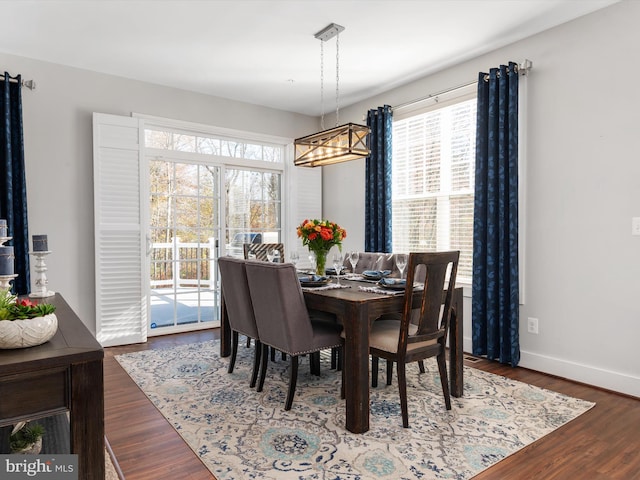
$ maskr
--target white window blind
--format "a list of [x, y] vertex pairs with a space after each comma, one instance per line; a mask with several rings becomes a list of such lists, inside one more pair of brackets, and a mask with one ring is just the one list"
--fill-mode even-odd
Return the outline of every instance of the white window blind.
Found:
[[433, 105], [411, 115], [394, 119], [393, 128], [393, 181], [392, 185], [393, 207], [393, 251], [418, 251], [461, 250], [458, 280], [470, 283], [472, 274], [474, 178], [475, 160], [476, 99], [466, 96], [456, 101], [448, 101], [446, 105]]

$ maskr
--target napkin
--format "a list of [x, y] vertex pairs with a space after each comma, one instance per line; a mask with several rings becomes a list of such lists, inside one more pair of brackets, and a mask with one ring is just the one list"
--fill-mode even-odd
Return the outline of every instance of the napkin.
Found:
[[306, 276], [299, 276], [299, 281], [304, 283], [309, 282], [317, 282], [326, 280], [326, 277], [318, 275], [308, 275]]
[[404, 279], [390, 278], [382, 278], [378, 283], [381, 285], [402, 286], [406, 285], [406, 280]]

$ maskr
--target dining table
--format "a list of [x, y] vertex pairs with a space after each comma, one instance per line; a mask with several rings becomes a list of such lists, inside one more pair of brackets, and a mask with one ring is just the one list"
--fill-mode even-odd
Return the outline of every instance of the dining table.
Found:
[[[308, 309], [334, 314], [343, 326], [345, 339], [343, 358], [346, 418], [346, 429], [354, 433], [366, 433], [369, 429], [370, 404], [369, 387], [369, 338], [370, 326], [376, 319], [385, 314], [402, 313], [405, 295], [369, 291], [372, 284], [367, 282], [341, 279], [342, 288], [303, 288], [304, 299]], [[463, 287], [456, 287], [454, 291], [449, 333], [449, 374], [450, 392], [453, 397], [461, 397], [463, 393]], [[231, 335], [226, 310], [222, 301], [221, 312], [220, 357], [230, 356], [231, 351]]]

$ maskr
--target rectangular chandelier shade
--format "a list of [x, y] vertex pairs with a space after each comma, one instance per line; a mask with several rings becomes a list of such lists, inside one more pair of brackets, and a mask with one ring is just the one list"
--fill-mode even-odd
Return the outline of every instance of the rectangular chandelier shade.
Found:
[[294, 166], [300, 166], [313, 167], [329, 165], [333, 164], [367, 157], [370, 151], [367, 145], [367, 139], [370, 129], [366, 126], [350, 123], [339, 126], [294, 140], [295, 151]]

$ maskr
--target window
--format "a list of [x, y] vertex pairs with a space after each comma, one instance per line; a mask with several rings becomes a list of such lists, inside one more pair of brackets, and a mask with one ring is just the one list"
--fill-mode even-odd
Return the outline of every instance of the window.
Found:
[[145, 147], [184, 152], [188, 152], [232, 158], [237, 158], [283, 163], [283, 150], [282, 145], [256, 144], [249, 143], [243, 140], [229, 139], [221, 137], [202, 134], [182, 133], [175, 131], [149, 129], [145, 131]]
[[444, 101], [435, 96], [431, 101], [432, 105], [421, 108], [410, 113], [394, 112], [393, 133], [393, 164], [392, 199], [393, 245], [394, 251], [416, 251], [461, 250], [458, 279], [463, 282], [471, 282], [472, 271], [476, 109], [476, 95], [466, 95]]

